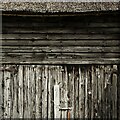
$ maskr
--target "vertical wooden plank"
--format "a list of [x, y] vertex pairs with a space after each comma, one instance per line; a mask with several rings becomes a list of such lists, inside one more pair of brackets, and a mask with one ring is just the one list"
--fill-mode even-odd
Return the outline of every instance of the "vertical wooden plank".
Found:
[[35, 73], [34, 78], [34, 118], [36, 118], [36, 85], [37, 73], [37, 65], [35, 65], [34, 68], [34, 75]]
[[[61, 92], [61, 108], [67, 108], [68, 106], [68, 99], [67, 95], [68, 91], [67, 90], [67, 83], [68, 79], [67, 72], [67, 67], [66, 66], [62, 67], [64, 68], [62, 79], [62, 83]], [[63, 120], [65, 118], [67, 118], [67, 111], [66, 110], [62, 110], [62, 116]]]
[[74, 102], [75, 100], [74, 104], [75, 110], [74, 108], [75, 115], [76, 120], [78, 117], [78, 103], [79, 105], [78, 99], [79, 101], [78, 96], [78, 79], [79, 81], [78, 76], [78, 68], [79, 67], [75, 66], [75, 75], [74, 73], [75, 80], [74, 78], [75, 84], [75, 91]]
[[27, 67], [26, 70], [26, 76], [27, 82], [26, 80], [27, 88], [27, 97], [26, 95], [27, 99], [27, 118], [30, 118], [30, 66], [29, 65], [25, 66]]
[[39, 104], [40, 98], [40, 94], [39, 91], [40, 93], [39, 88], [39, 83], [40, 85], [39, 80], [39, 70], [37, 65], [36, 72], [36, 118], [40, 118], [39, 109]]
[[104, 75], [105, 73], [104, 84], [104, 112], [105, 110], [104, 114], [104, 118], [107, 118], [107, 91], [106, 93], [107, 89], [107, 83], [108, 77], [107, 70], [107, 66], [105, 66], [105, 71]]
[[105, 78], [104, 91], [105, 95], [104, 93], [105, 96], [104, 97], [105, 102], [104, 100], [105, 105], [104, 103], [105, 107], [105, 118], [109, 118], [109, 101], [110, 97], [109, 94], [109, 90], [110, 84], [109, 86], [110, 81], [109, 83], [110, 77], [110, 66], [108, 65], [106, 66], [105, 67]]
[[23, 91], [24, 98], [23, 96], [24, 103], [23, 101], [24, 113], [24, 118], [27, 118], [28, 113], [27, 110], [27, 104], [28, 106], [27, 101], [28, 103], [27, 98], [27, 93], [28, 95], [27, 91], [28, 93], [27, 88], [27, 65], [25, 65], [24, 68], [24, 74], [23, 72], [24, 76], [23, 80], [24, 78], [23, 82], [25, 82], [23, 84], [24, 88], [23, 86], [24, 92]]
[[104, 104], [104, 65], [101, 65], [100, 68], [100, 77], [99, 82], [101, 83], [100, 87], [101, 86], [100, 90], [101, 88], [100, 95], [101, 93], [100, 97], [101, 95], [100, 106], [100, 114], [99, 114], [102, 119], [104, 117], [103, 112], [104, 114], [103, 110], [104, 112], [103, 108]]
[[95, 112], [94, 110], [95, 114], [95, 118], [98, 118], [98, 100], [99, 102], [98, 97], [99, 92], [98, 81], [98, 77], [99, 65], [96, 65], [95, 68]]
[[79, 117], [81, 120], [82, 116], [81, 114], [82, 110], [81, 107], [82, 109], [82, 104], [81, 97], [82, 99], [82, 95], [81, 91], [82, 93], [81, 82], [82, 81], [81, 78], [82, 80], [81, 75], [82, 77], [81, 72], [81, 66], [79, 66], [79, 111], [78, 109], [79, 113]]
[[106, 81], [105, 83], [106, 79], [105, 81], [106, 77], [106, 66], [104, 64], [103, 75], [103, 89], [102, 94], [103, 92], [102, 97], [103, 101], [102, 99], [103, 103], [102, 101], [103, 109], [103, 118], [106, 118], [106, 96], [105, 98], [106, 94], [105, 90], [106, 88]]
[[[4, 118], [7, 118], [7, 80], [9, 79], [8, 76], [8, 72], [5, 72], [4, 70]], [[5, 67], [7, 67], [6, 65]]]
[[70, 98], [71, 102], [71, 108], [72, 106], [71, 114], [71, 118], [74, 119], [74, 87], [75, 89], [74, 82], [74, 67], [72, 67], [71, 70], [71, 77], [70, 75], [71, 83], [71, 89], [70, 93], [71, 92], [70, 97], [71, 99]]
[[[110, 119], [111, 117], [111, 113], [110, 115], [111, 109], [111, 74], [112, 68], [110, 67], [113, 65], [111, 65], [109, 66], [108, 67], [108, 74], [107, 87], [108, 85], [107, 92], [108, 103], [107, 107], [108, 111], [107, 109], [108, 117], [106, 118]], [[116, 112], [117, 112], [117, 111], [116, 110]]]
[[120, 107], [120, 93], [119, 95], [120, 91], [120, 65], [117, 65], [118, 68], [117, 73], [118, 77], [117, 78], [117, 116], [119, 120], [120, 118], [120, 113], [119, 115]]
[[35, 99], [36, 107], [36, 118], [40, 118], [39, 110], [39, 106], [40, 104], [39, 105], [40, 97], [40, 93], [39, 88], [40, 90], [39, 86], [40, 82], [39, 81], [39, 69], [37, 64], [36, 69], [36, 101]]
[[101, 80], [102, 82], [100, 72], [100, 67], [99, 64], [96, 70], [97, 80], [97, 118], [100, 118], [101, 114]]
[[94, 94], [95, 98], [94, 102], [95, 106], [94, 112], [95, 114], [95, 118], [98, 118], [98, 65], [96, 65], [95, 68], [95, 96]]
[[14, 117], [13, 116], [13, 76], [11, 72], [10, 75], [10, 109], [9, 107], [10, 111], [10, 118]]
[[20, 65], [18, 68], [18, 102], [19, 114], [19, 118], [22, 118], [23, 116], [23, 67]]
[[[15, 89], [14, 93], [15, 91], [15, 96], [13, 97], [15, 97], [14, 101], [15, 99], [15, 104], [14, 104], [16, 116], [14, 113], [14, 117], [18, 117], [19, 116], [19, 112], [18, 99], [18, 91], [19, 83], [18, 76], [18, 72], [15, 73], [13, 70], [12, 72], [14, 79], [14, 86], [15, 84], [14, 91]], [[15, 65], [15, 67], [16, 67], [16, 66]]]
[[30, 83], [31, 81], [30, 85], [31, 83], [30, 89], [31, 93], [30, 91], [30, 95], [31, 101], [30, 99], [31, 103], [30, 105], [30, 109], [31, 113], [30, 111], [31, 118], [34, 118], [34, 65], [31, 65], [30, 68]]
[[51, 119], [51, 110], [52, 106], [51, 101], [52, 103], [51, 96], [51, 91], [52, 93], [51, 86], [51, 82], [52, 84], [51, 79], [51, 67], [49, 65], [48, 70], [48, 119]]
[[88, 103], [87, 105], [88, 101], [88, 77], [87, 68], [85, 71], [85, 118], [88, 118]]
[[[6, 85], [5, 83], [6, 88], [4, 92], [5, 97], [4, 95], [5, 99], [6, 98], [4, 102], [6, 102], [5, 105], [6, 103], [5, 112], [6, 110], [5, 116], [6, 114], [6, 118], [10, 118], [10, 109], [11, 105], [10, 107], [11, 103], [10, 105], [11, 101], [10, 88], [10, 80], [11, 82], [10, 76], [10, 72], [6, 71], [5, 74], [5, 81]], [[10, 66], [7, 65], [6, 68], [8, 69]]]
[[35, 107], [36, 109], [35, 104], [35, 99], [36, 101], [35, 97], [35, 93], [36, 95], [35, 90], [35, 86], [36, 76], [35, 65], [32, 65], [32, 108], [30, 109], [34, 109], [32, 111], [32, 118], [35, 118]]
[[59, 85], [54, 85], [54, 116], [55, 120], [57, 117], [59, 120], [60, 116], [59, 105], [60, 104], [59, 101], [60, 103], [59, 90]]
[[85, 103], [84, 102], [85, 98], [84, 93], [84, 67], [80, 66], [81, 67], [79, 71], [80, 76], [78, 77], [80, 77], [80, 81], [79, 86], [80, 92], [79, 96], [80, 104], [79, 103], [80, 107], [80, 118], [83, 119], [84, 119], [85, 115], [84, 116], [85, 111], [84, 113], [84, 107]]
[[92, 89], [91, 80], [92, 80], [91, 75], [91, 66], [89, 66], [87, 71], [88, 81], [88, 88], [87, 86], [88, 90], [88, 118], [91, 119], [91, 93]]
[[[64, 95], [65, 99], [64, 98], [65, 101], [65, 108], [68, 108], [68, 75], [67, 66], [65, 66], [65, 80], [64, 78], [65, 84], [65, 97]], [[65, 111], [65, 118], [67, 118], [67, 111]]]
[[39, 107], [40, 118], [42, 118], [42, 67], [43, 66], [39, 65], [39, 76], [40, 74], [39, 79], [39, 83], [40, 81], [39, 85], [39, 89], [40, 99], [39, 98], [40, 102], [39, 105], [40, 109]]
[[[63, 77], [64, 71], [64, 66], [62, 66], [62, 79], [61, 83], [62, 83], [61, 89], [61, 93], [60, 97], [61, 95], [61, 99], [60, 108], [66, 107], [64, 105], [64, 87], [63, 89], [64, 85]], [[63, 113], [63, 111], [61, 111], [61, 119], [65, 118], [65, 117]]]
[[32, 102], [32, 83], [33, 75], [32, 68], [29, 64], [28, 69], [29, 67], [28, 73], [29, 71], [28, 76], [28, 98], [29, 104], [28, 102], [29, 106], [28, 107], [29, 111], [28, 114], [30, 119], [32, 116], [33, 111], [32, 113], [33, 109], [32, 105], [33, 107]]
[[92, 107], [91, 118], [93, 119], [95, 117], [94, 112], [95, 107], [94, 104], [95, 103], [94, 100], [95, 95], [94, 97], [95, 93], [95, 77], [94, 66], [92, 64]]
[[[112, 82], [112, 91], [113, 95], [112, 93], [114, 99], [112, 100], [113, 104], [113, 119], [116, 119], [117, 117], [117, 98], [118, 100], [117, 95], [117, 82], [118, 84], [117, 79], [117, 74], [115, 73], [113, 73]], [[117, 70], [117, 66], [115, 65], [113, 65], [113, 69]]]
[[12, 72], [10, 75], [11, 79], [10, 84], [10, 88], [11, 100], [11, 105], [10, 110], [11, 108], [10, 113], [10, 118], [13, 118], [13, 113], [14, 115], [13, 111], [13, 107], [14, 101], [13, 102], [14, 98], [14, 74]]
[[[14, 73], [15, 78], [16, 77], [16, 107], [17, 107], [17, 119], [19, 115], [19, 95], [18, 95], [18, 91], [19, 91], [19, 76], [18, 76], [18, 72]], [[18, 68], [15, 68], [18, 69]], [[16, 66], [17, 67], [17, 66]]]
[[7, 115], [8, 113], [7, 118], [10, 118], [10, 106], [11, 108], [10, 103], [11, 99], [10, 92], [10, 80], [11, 82], [10, 76], [10, 72], [8, 72], [8, 76], [7, 85]]
[[60, 66], [57, 66], [57, 77], [58, 75], [57, 79], [57, 83], [59, 86], [59, 119], [63, 118], [62, 117], [62, 112], [60, 111], [61, 105], [61, 94], [62, 80], [62, 71], [61, 73], [62, 69], [62, 66], [58, 65]]
[[23, 118], [25, 118], [25, 111], [26, 107], [25, 102], [26, 102], [25, 97], [25, 91], [26, 93], [25, 88], [25, 70], [26, 66], [24, 64], [23, 69]]
[[45, 66], [43, 66], [42, 77], [42, 118], [47, 118], [47, 67]]
[[27, 112], [27, 118], [29, 118], [30, 117], [29, 112], [29, 96], [28, 98], [29, 94], [29, 65], [27, 65], [26, 68], [26, 97], [27, 103], [26, 108], [27, 106], [26, 110], [27, 108], [26, 114]]
[[[3, 103], [4, 105], [3, 100], [3, 73], [4, 72], [0, 71], [0, 119], [3, 119], [3, 112], [4, 114], [3, 107]], [[0, 67], [1, 67], [1, 66], [0, 65]]]
[[18, 117], [17, 106], [17, 93], [18, 95], [17, 90], [18, 86], [17, 85], [17, 75], [14, 75], [13, 73], [13, 79], [14, 77], [13, 82], [14, 82], [13, 85], [13, 118], [17, 118]]
[[54, 67], [56, 66], [51, 66], [51, 71], [50, 69], [51, 77], [51, 87], [50, 85], [51, 93], [51, 118], [54, 119], [54, 113], [53, 115], [54, 111], [54, 93], [53, 95], [54, 91], [55, 77], [54, 76], [55, 72], [55, 68]]
[[[61, 96], [61, 92], [62, 82], [62, 66], [57, 66], [58, 72], [57, 71], [58, 76], [58, 80], [57, 84], [59, 85], [59, 108], [62, 108], [61, 103], [61, 98], [62, 100]], [[59, 115], [59, 119], [63, 118], [62, 117], [62, 112], [61, 110], [59, 114], [61, 115]]]

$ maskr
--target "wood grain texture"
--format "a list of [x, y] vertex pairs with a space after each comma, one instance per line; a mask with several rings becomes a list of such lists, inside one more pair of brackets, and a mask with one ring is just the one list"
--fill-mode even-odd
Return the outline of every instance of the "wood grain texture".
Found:
[[[1, 113], [2, 118], [47, 118], [51, 119], [55, 118], [59, 118], [63, 119], [68, 117], [66, 108], [71, 108], [69, 114], [70, 118], [75, 119], [82, 118], [80, 119], [88, 118], [90, 119], [95, 118], [106, 119], [104, 118], [114, 119], [118, 117], [117, 113], [118, 111], [117, 107], [118, 99], [117, 94], [118, 90], [117, 86], [119, 82], [118, 79], [119, 77], [117, 73], [118, 71], [118, 65], [15, 65], [17, 66], [12, 65], [4, 65], [1, 68], [0, 74], [3, 74], [2, 83], [4, 80], [3, 86], [5, 86], [1, 88], [2, 92], [1, 96], [3, 101], [3, 106], [4, 110]], [[16, 69], [10, 69], [14, 66]], [[55, 85], [58, 88], [54, 88]]]
[[[67, 59], [73, 64], [85, 64], [87, 59], [89, 64], [109, 64], [113, 63], [119, 64], [120, 60], [120, 55], [119, 57], [120, 49], [120, 42], [119, 38], [120, 30], [120, 23], [119, 25], [120, 20], [118, 18], [118, 14], [110, 14], [102, 15], [74, 16], [58, 16], [60, 17], [55, 16], [33, 17], [34, 16], [29, 17], [11, 16], [3, 16], [3, 23], [2, 46], [2, 53], [3, 51], [2, 57], [3, 57], [2, 61], [5, 63], [11, 62], [18, 63], [25, 61], [29, 63], [39, 63], [52, 64], [60, 64], [67, 63]], [[89, 58], [93, 58], [93, 60], [89, 60]], [[74, 62], [71, 61], [76, 61]]]
[[3, 112], [4, 107], [3, 104], [4, 106], [3, 95], [3, 89], [4, 85], [3, 87], [3, 81], [4, 77], [3, 76], [3, 72], [0, 72], [0, 119], [4, 118], [3, 117], [4, 110]]

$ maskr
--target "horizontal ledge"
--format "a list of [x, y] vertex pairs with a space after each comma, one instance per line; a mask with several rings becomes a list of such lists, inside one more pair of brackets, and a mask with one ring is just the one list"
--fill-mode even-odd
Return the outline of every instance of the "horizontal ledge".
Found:
[[84, 65], [84, 64], [88, 65], [91, 64], [102, 65], [106, 64], [104, 65], [109, 65], [114, 64], [112, 65], [117, 64], [119, 65], [120, 64], [120, 60], [114, 61], [115, 60], [111, 61], [107, 61], [109, 60], [103, 61], [93, 61], [95, 60], [91, 61], [71, 61], [67, 60], [69, 61], [46, 61], [42, 62], [38, 61], [32, 62], [34, 61], [26, 62], [16, 62], [10, 61], [8, 62], [4, 61], [0, 61], [0, 64], [23, 64], [27, 65], [32, 64], [39, 64], [43, 65], [41, 64], [45, 65], [44, 64], [49, 65], [53, 65], [57, 64], [55, 65], [66, 64], [79, 64]]

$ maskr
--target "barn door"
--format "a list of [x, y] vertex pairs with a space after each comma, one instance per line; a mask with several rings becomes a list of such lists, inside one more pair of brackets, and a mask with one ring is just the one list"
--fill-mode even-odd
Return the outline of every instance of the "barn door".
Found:
[[117, 118], [117, 88], [118, 76], [117, 65], [60, 65], [56, 66], [52, 65], [2, 65], [0, 73], [0, 116], [3, 118], [61, 118], [68, 118], [66, 119], [75, 118]]

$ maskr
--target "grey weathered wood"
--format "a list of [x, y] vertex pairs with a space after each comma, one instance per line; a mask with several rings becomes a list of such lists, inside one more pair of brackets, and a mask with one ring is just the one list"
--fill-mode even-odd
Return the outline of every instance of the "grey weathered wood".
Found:
[[3, 78], [4, 80], [3, 76], [3, 72], [1, 70], [0, 72], [0, 119], [4, 118], [3, 117], [3, 112], [4, 114], [3, 107], [4, 103], [3, 98]]
[[[50, 34], [56, 34], [60, 33], [69, 34], [74, 34], [72, 33], [76, 34], [80, 33], [78, 34], [94, 34], [92, 35], [97, 34], [104, 34], [102, 33], [106, 34], [110, 34], [109, 33], [111, 34], [118, 33], [119, 35], [120, 31], [120, 27], [119, 29], [117, 25], [116, 29], [115, 27], [110, 27], [111, 28], [105, 27], [102, 28], [98, 27], [90, 27], [86, 28], [85, 26], [83, 27], [78, 28], [78, 27], [76, 28], [73, 26], [72, 25], [73, 29], [69, 27], [70, 28], [56, 28], [58, 27], [51, 28], [45, 27], [47, 28], [42, 28], [45, 26], [40, 26], [42, 27], [33, 28], [29, 29], [31, 28], [27, 28], [27, 29], [23, 27], [24, 28], [18, 27], [14, 27], [16, 28], [10, 27], [3, 27], [3, 32], [8, 34], [12, 34], [14, 32], [16, 34], [34, 34], [38, 33], [36, 34], [46, 33], [46, 32]], [[114, 26], [114, 24], [112, 25]], [[9, 32], [8, 30], [9, 28]]]
[[27, 66], [25, 66], [24, 71], [24, 118], [28, 118], [29, 117], [28, 114], [28, 81], [27, 77], [28, 75]]
[[[62, 74], [62, 84], [61, 93], [62, 91], [61, 96], [61, 100], [62, 104], [61, 102], [61, 108], [67, 108], [68, 106], [68, 102], [67, 91], [68, 93], [67, 88], [67, 80], [68, 82], [67, 73], [67, 67], [66, 66], [62, 67], [64, 68], [64, 70]], [[62, 112], [62, 119], [67, 118], [67, 111], [65, 110], [60, 111]]]
[[[8, 117], [14, 118], [18, 117], [19, 118], [35, 118], [48, 117], [53, 118], [53, 113], [54, 115], [53, 109], [55, 106], [55, 101], [57, 97], [53, 96], [53, 90], [55, 82], [59, 87], [58, 92], [60, 104], [60, 108], [69, 107], [73, 109], [70, 112], [70, 118], [107, 118], [116, 118], [118, 110], [117, 107], [117, 102], [118, 100], [117, 95], [118, 73], [117, 75], [118, 69], [118, 65], [91, 65], [87, 66], [83, 65], [30, 65], [17, 65], [18, 71], [15, 73], [9, 69], [13, 65], [4, 65], [0, 69], [3, 75], [3, 79], [5, 87], [2, 89], [3, 93], [2, 93], [5, 111], [3, 111], [4, 115], [4, 118], [10, 118]], [[63, 111], [59, 115], [61, 119], [67, 117], [67, 112]], [[8, 103], [11, 103], [9, 108]], [[10, 88], [10, 92], [9, 93], [8, 88]], [[47, 93], [50, 92], [50, 94]]]
[[[4, 111], [5, 109], [4, 114], [4, 118], [9, 118], [10, 116], [10, 106], [11, 108], [10, 100], [11, 96], [10, 95], [10, 79], [11, 81], [10, 76], [10, 72], [5, 72], [4, 79]], [[6, 65], [6, 67], [9, 67], [9, 65]]]
[[[70, 53], [71, 55], [75, 54], [77, 58], [75, 64], [81, 64], [78, 54], [79, 52], [79, 56], [82, 53], [86, 54], [87, 52], [92, 58], [92, 53], [94, 54], [94, 58], [92, 62], [87, 62], [90, 64], [96, 63], [97, 64], [103, 64], [107, 63], [105, 57], [107, 56], [103, 53], [114, 53], [108, 57], [115, 60], [108, 60], [108, 64], [115, 63], [119, 64], [120, 59], [119, 61], [120, 56], [115, 54], [120, 52], [119, 46], [120, 46], [119, 36], [120, 32], [120, 27], [118, 14], [109, 13], [104, 15], [104, 14], [100, 15], [102, 14], [97, 15], [95, 12], [95, 14], [89, 15], [83, 15], [77, 16], [79, 15], [74, 14], [74, 17], [70, 14], [66, 16], [62, 15], [58, 16], [54, 15], [43, 15], [45, 16], [37, 15], [31, 15], [28, 17], [27, 15], [23, 17], [18, 16], [14, 17], [15, 13], [10, 16], [4, 14], [3, 17], [3, 30], [2, 41], [3, 55], [3, 60], [4, 62], [8, 61], [14, 63], [18, 61], [27, 61], [28, 63], [32, 63], [39, 62], [37, 58], [39, 57], [41, 58], [43, 57], [35, 55], [35, 56], [30, 55], [29, 53], [39, 53], [41, 54], [52, 58], [53, 64], [64, 64], [69, 62], [67, 61], [66, 63], [66, 59], [73, 60], [73, 56], [71, 57], [66, 53]], [[45, 65], [46, 64], [51, 64], [50, 59], [48, 60], [42, 59], [43, 61], [39, 60], [42, 64], [44, 60]], [[84, 60], [84, 64], [86, 63], [86, 59], [82, 59], [83, 62]], [[13, 56], [17, 57], [17, 59], [13, 60]], [[56, 59], [56, 54], [57, 58], [61, 58], [60, 60]], [[62, 53], [65, 55], [58, 55], [59, 53], [60, 54]], [[118, 61], [113, 58], [117, 57]], [[100, 59], [96, 59], [100, 56], [101, 56]], [[61, 62], [56, 62], [58, 61], [63, 61]], [[52, 53], [53, 54], [48, 54], [48, 53]], [[101, 55], [98, 54], [101, 53]]]
[[64, 47], [53, 47], [49, 46], [45, 47], [42, 46], [38, 48], [39, 47], [21, 46], [17, 47], [19, 46], [2, 46], [2, 53], [23, 53], [23, 52], [27, 54], [28, 53], [37, 52], [35, 53], [40, 53], [44, 51], [44, 52], [48, 53], [53, 52], [51, 53], [67, 52], [72, 53], [70, 52], [82, 53], [87, 52], [89, 53], [94, 52], [98, 53], [96, 52], [104, 52], [102, 53], [107, 52], [113, 53], [115, 52], [120, 53], [120, 51], [119, 46], [102, 47], [96, 46], [97, 47], [91, 46], [86, 46], [86, 45], [83, 47], [78, 46], [74, 47], [66, 47], [68, 46]]
[[52, 96], [51, 98], [52, 93], [51, 95], [52, 89], [51, 87], [52, 81], [51, 77], [52, 79], [51, 75], [51, 66], [49, 66], [48, 71], [48, 118], [51, 119], [53, 117], [51, 116], [52, 110], [52, 98], [51, 100]]
[[[113, 81], [113, 86], [112, 90], [114, 99], [113, 102], [113, 107], [114, 109], [113, 114], [113, 118], [117, 118], [117, 94], [113, 94], [116, 93], [117, 93], [117, 83], [120, 81], [117, 81], [117, 76], [118, 78], [117, 74], [113, 73], [113, 79], [112, 83]], [[115, 65], [112, 66], [114, 67], [112, 68], [117, 69], [117, 66]], [[118, 105], [119, 105], [119, 104], [118, 103]]]
[[38, 46], [42, 47], [43, 46], [59, 47], [64, 46], [62, 47], [66, 46], [68, 47], [70, 46], [74, 46], [72, 47], [76, 46], [79, 47], [84, 46], [88, 47], [89, 46], [95, 46], [99, 47], [102, 46], [106, 47], [115, 46], [119, 46], [120, 40], [119, 42], [119, 37], [116, 38], [118, 38], [117, 41], [114, 37], [113, 40], [105, 40], [101, 38], [97, 40], [96, 39], [94, 40], [89, 40], [91, 38], [86, 39], [88, 40], [81, 39], [80, 41], [81, 36], [78, 36], [80, 37], [76, 40], [74, 39], [68, 39], [72, 37], [68, 36], [70, 37], [66, 40], [63, 39], [65, 38], [61, 38], [61, 40], [57, 40], [51, 39], [53, 40], [49, 40], [41, 39], [43, 40], [37, 39], [39, 40], [33, 40], [35, 39], [31, 40], [30, 39], [28, 40], [24, 39], [22, 40], [18, 39], [20, 40], [16, 40], [16, 37], [15, 40], [9, 40], [11, 39], [5, 40], [3, 38], [2, 42], [2, 46], [27, 46], [25, 47], [33, 46], [37, 47]]
[[[6, 58], [4, 57], [3, 56], [2, 63], [7, 64], [13, 64], [13, 62], [16, 64], [23, 64], [21, 65], [26, 64], [30, 64], [28, 65], [37, 64], [88, 64], [86, 65], [91, 64], [104, 64], [102, 65], [107, 64], [105, 65], [112, 64], [119, 64], [120, 60], [119, 58], [106, 58], [102, 59], [98, 58], [91, 58], [79, 59], [81, 58], [77, 59], [78, 58], [74, 59], [76, 58], [71, 59], [71, 62], [70, 59], [72, 57], [68, 58], [64, 58], [64, 57], [56, 59], [57, 58], [51, 59], [53, 58], [44, 59], [42, 58], [41, 60], [41, 57], [33, 58], [35, 57], [30, 57], [30, 58], [26, 56], [22, 57], [12, 57], [14, 56], [9, 57], [7, 56]], [[6, 60], [10, 59], [9, 60], [9, 61]]]
[[10, 41], [14, 40], [15, 42], [15, 39], [19, 41], [22, 40], [33, 40], [31, 41], [38, 40], [57, 40], [55, 41], [60, 40], [64, 40], [62, 39], [66, 40], [70, 40], [69, 39], [73, 40], [76, 39], [74, 40], [82, 39], [80, 40], [86, 39], [84, 40], [88, 39], [87, 40], [89, 39], [94, 40], [99, 39], [97, 40], [102, 39], [114, 39], [112, 40], [117, 39], [119, 39], [119, 34], [115, 33], [117, 34], [110, 34], [112, 35], [106, 34], [90, 34], [92, 35], [86, 34], [88, 35], [84, 34], [61, 34], [63, 33], [59, 34], [46, 34], [42, 33], [40, 34], [2, 34], [2, 39], [5, 40], [9, 40], [7, 41], [12, 40]]
[[[7, 94], [6, 86], [7, 88], [6, 84], [7, 86], [6, 81], [7, 74], [4, 72], [4, 118], [7, 118], [7, 112], [6, 108], [7, 104], [6, 106], [7, 102], [7, 95], [6, 92]], [[6, 66], [5, 65], [5, 67], [6, 67]], [[8, 78], [7, 77], [7, 79], [8, 79]]]
[[79, 102], [78, 95], [78, 69], [76, 67], [74, 77], [75, 77], [74, 82], [75, 82], [74, 85], [75, 85], [74, 98], [75, 102], [74, 100], [74, 105], [75, 109], [74, 110], [76, 120], [78, 117], [79, 119], [78, 114], [78, 106]]
[[74, 95], [75, 91], [74, 93], [75, 89], [74, 78], [75, 77], [74, 74], [74, 66], [71, 70], [70, 79], [71, 86], [70, 97], [71, 106], [70, 106], [72, 109], [70, 113], [71, 113], [71, 117], [73, 120], [75, 116], [74, 115]]
[[[119, 120], [120, 118], [120, 113], [119, 115], [120, 107], [120, 93], [119, 95], [120, 89], [120, 74], [119, 75], [118, 73], [117, 82], [117, 116]], [[117, 66], [118, 72], [119, 73], [120, 73], [120, 69], [120, 65]]]
[[98, 107], [99, 105], [98, 110], [98, 117], [99, 119], [102, 115], [102, 97], [103, 83], [103, 75], [102, 66], [98, 66], [97, 78], [98, 80]]
[[83, 118], [82, 113], [82, 96], [83, 98], [82, 94], [83, 96], [82, 91], [82, 83], [83, 85], [82, 80], [82, 74], [81, 67], [79, 67], [79, 111], [78, 109], [79, 113], [79, 118]]
[[94, 85], [95, 87], [94, 82], [95, 81], [94, 74], [94, 66], [92, 66], [92, 74], [91, 72], [92, 76], [92, 94], [91, 92], [92, 96], [92, 101], [91, 105], [92, 107], [91, 114], [91, 118], [94, 118]]
[[54, 85], [54, 118], [57, 119], [55, 118], [60, 118], [60, 109], [59, 111], [60, 107], [60, 105], [59, 107], [60, 103], [59, 90], [59, 85]]
[[27, 90], [28, 88], [27, 97], [28, 102], [27, 100], [28, 103], [27, 104], [27, 110], [28, 108], [27, 116], [28, 114], [27, 118], [30, 118], [30, 108], [31, 110], [30, 106], [31, 102], [30, 104], [30, 95], [31, 97], [30, 90], [31, 83], [30, 78], [30, 68], [31, 67], [27, 66], [27, 72], [26, 70], [27, 77], [26, 75], [27, 79], [27, 83], [26, 83], [28, 86]]
[[40, 85], [39, 87], [40, 83], [39, 79], [40, 81], [39, 76], [39, 68], [40, 67], [36, 66], [36, 84], [35, 82], [36, 88], [36, 101], [35, 99], [36, 105], [36, 116], [34, 117], [39, 118], [40, 118], [40, 113], [39, 115], [40, 108], [39, 110], [40, 107], [40, 103], [39, 105], [40, 99], [40, 94], [41, 90], [40, 92]]
[[84, 102], [85, 106], [85, 118], [88, 118], [88, 72], [89, 71], [85, 70], [85, 77], [84, 75], [85, 79], [84, 77], [85, 83], [85, 104]]
[[[23, 118], [23, 66], [19, 66], [18, 73], [19, 84], [18, 91], [18, 98], [19, 104], [18, 102], [19, 110], [19, 118]], [[28, 95], [29, 95], [29, 94], [28, 93]]]
[[[88, 27], [86, 28], [92, 27], [90, 28], [95, 27], [118, 27], [120, 26], [119, 24], [119, 20], [117, 21], [111, 21], [113, 20], [108, 21], [103, 21], [103, 18], [98, 20], [99, 19], [95, 20], [94, 18], [94, 20], [92, 19], [91, 18], [87, 20], [89, 21], [83, 21], [85, 20], [82, 21], [79, 21], [80, 17], [74, 24], [72, 24], [73, 20], [69, 21], [63, 21], [60, 23], [59, 24], [56, 20], [56, 24], [55, 22], [51, 22], [47, 20], [47, 21], [40, 22], [40, 19], [33, 17], [33, 19], [35, 20], [28, 22], [30, 21], [24, 22], [22, 21], [24, 21], [23, 18], [21, 22], [20, 20], [15, 22], [14, 20], [16, 19], [14, 19], [8, 20], [4, 18], [3, 24], [4, 28], [3, 29], [7, 27], [12, 27], [17, 28], [15, 27], [24, 28], [29, 28], [27, 29], [34, 27], [32, 28], [36, 28], [43, 29], [40, 27], [46, 27], [46, 25], [49, 29], [49, 27], [52, 28], [50, 27], [55, 28], [57, 27], [53, 25], [59, 25], [59, 27], [66, 28], [69, 28], [71, 26], [72, 28], [75, 24], [76, 27]], [[102, 20], [100, 23], [99, 20]], [[57, 16], [56, 19], [58, 19]], [[91, 20], [90, 22], [89, 20], [91, 19]], [[28, 17], [31, 18], [32, 18], [32, 17]], [[11, 24], [8, 23], [10, 22]], [[102, 23], [104, 22], [104, 24]], [[66, 24], [66, 27], [65, 26]]]
[[42, 118], [47, 118], [47, 67], [45, 67], [47, 66], [43, 67], [42, 76]]
[[[32, 15], [28, 17], [28, 16], [21, 17], [17, 16], [16, 17], [12, 16], [7, 16], [3, 15], [3, 33], [2, 37], [3, 58], [3, 62], [4, 62], [8, 63], [8, 59], [10, 63], [19, 63], [22, 61], [26, 61], [29, 63], [33, 63], [56, 64], [64, 64], [68, 63], [77, 64], [94, 64], [92, 63], [101, 64], [118, 64], [120, 60], [120, 56], [115, 54], [118, 53], [119, 55], [120, 50], [119, 48], [120, 44], [119, 40], [120, 26], [118, 16], [118, 14], [109, 13], [111, 14], [101, 15], [82, 15], [78, 16], [74, 13], [74, 17], [69, 15], [66, 16], [62, 15], [63, 16], [45, 15], [44, 17], [40, 15], [32, 16]], [[91, 55], [91, 58], [93, 53], [93, 60], [89, 60], [88, 57], [86, 59], [83, 59], [84, 55], [82, 56], [81, 57], [81, 53], [85, 54], [87, 56]], [[50, 58], [51, 59], [42, 59], [42, 60], [39, 58], [44, 58], [43, 56]], [[71, 57], [69, 55], [76, 55]], [[108, 57], [111, 59], [106, 59], [106, 57]], [[106, 55], [106, 52], [110, 54]], [[76, 57], [76, 60], [74, 60], [74, 57]], [[31, 55], [34, 54], [34, 56]]]

